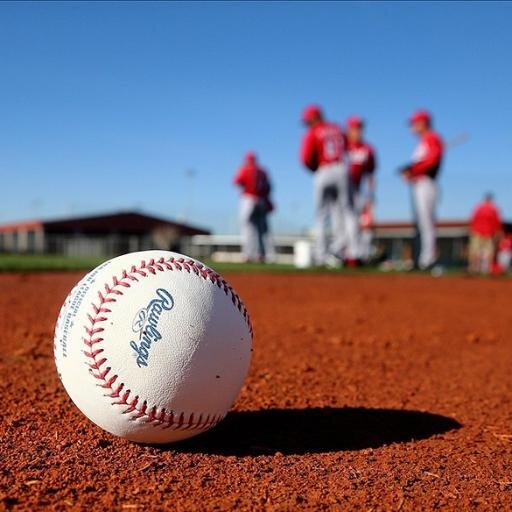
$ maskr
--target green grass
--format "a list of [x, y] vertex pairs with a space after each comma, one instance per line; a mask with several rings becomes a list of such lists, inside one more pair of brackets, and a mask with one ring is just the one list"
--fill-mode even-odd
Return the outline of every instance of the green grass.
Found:
[[93, 268], [100, 264], [105, 259], [101, 257], [70, 257], [58, 255], [29, 255], [7, 254], [0, 254], [0, 271], [37, 271], [60, 270], [88, 270]]
[[[78, 270], [89, 270], [95, 267], [107, 259], [102, 257], [69, 257], [61, 255], [29, 255], [7, 254], [0, 254], [0, 271], [20, 271], [24, 272], [37, 271]], [[257, 273], [262, 272], [269, 273], [298, 272], [331, 273], [340, 271], [320, 268], [313, 268], [305, 270], [297, 270], [292, 264], [259, 264], [237, 263], [222, 263], [210, 261], [205, 261], [205, 263], [220, 273], [231, 273], [235, 272], [250, 273]], [[360, 269], [348, 270], [346, 269], [342, 272], [360, 272]]]
[[251, 263], [234, 263], [216, 262], [209, 260], [205, 260], [204, 263], [220, 273], [240, 272], [244, 273], [261, 272], [284, 272], [297, 271], [293, 265], [289, 264], [273, 264]]
[[[0, 271], [46, 271], [69, 270], [90, 270], [109, 258], [99, 257], [69, 257], [61, 255], [30, 255], [8, 254], [0, 254]], [[226, 263], [221, 263], [210, 261], [205, 261], [205, 263], [220, 273], [239, 272], [286, 272], [297, 271], [293, 265], [279, 264], [266, 264]], [[311, 269], [318, 272], [328, 272], [328, 270], [322, 269]]]
[[[0, 254], [0, 272], [14, 271], [23, 272], [80, 270], [87, 271], [92, 269], [107, 259], [103, 257], [70, 257], [59, 255], [32, 255]], [[398, 271], [382, 272], [375, 267], [333, 269], [317, 268], [315, 267], [303, 270], [296, 269], [292, 264], [258, 264], [236, 263], [222, 263], [210, 261], [205, 261], [206, 264], [220, 273], [301, 273], [328, 274], [339, 273], [345, 275], [377, 274], [382, 275], [403, 273]], [[445, 275], [455, 275], [463, 273], [462, 269], [445, 269]]]
[[303, 273], [326, 274], [338, 273], [349, 274], [372, 273], [376, 272], [381, 273], [376, 267], [355, 268], [349, 268], [333, 269], [321, 267], [312, 267], [305, 269], [297, 269], [293, 264], [269, 264], [247, 263], [222, 263], [210, 261], [205, 261], [206, 264], [221, 274], [226, 273], [287, 273]]

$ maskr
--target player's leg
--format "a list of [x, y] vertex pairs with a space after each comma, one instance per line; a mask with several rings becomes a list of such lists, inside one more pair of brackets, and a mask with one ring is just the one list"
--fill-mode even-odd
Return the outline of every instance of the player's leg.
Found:
[[255, 221], [257, 233], [257, 242], [258, 260], [261, 262], [265, 261], [266, 255], [267, 257], [265, 239], [267, 232], [266, 214], [264, 205], [262, 201], [259, 201], [255, 208]]
[[314, 234], [315, 240], [314, 257], [316, 265], [324, 265], [327, 254], [327, 222], [329, 214], [329, 207], [328, 194], [326, 194], [327, 185], [325, 177], [326, 169], [320, 169], [315, 173], [314, 180], [314, 193], [315, 211]]
[[246, 261], [255, 261], [257, 258], [257, 232], [253, 217], [254, 213], [254, 200], [251, 198], [246, 196], [242, 196], [240, 207], [240, 223], [241, 227], [242, 249], [243, 256]]
[[338, 198], [330, 203], [330, 213], [332, 236], [331, 243], [329, 249], [329, 253], [337, 258], [342, 262], [346, 257], [348, 249], [346, 219], [344, 213], [344, 211], [339, 199], [339, 190], [338, 193]]
[[249, 218], [247, 201], [246, 197], [242, 196], [240, 200], [239, 211], [239, 220], [241, 240], [241, 250], [244, 260], [248, 260], [248, 245], [249, 237], [248, 228]]
[[364, 229], [360, 231], [360, 238], [359, 236], [360, 244], [360, 257], [364, 263], [369, 261], [372, 255], [372, 248], [373, 234], [371, 229]]
[[[359, 259], [359, 244], [358, 233], [359, 229], [354, 200], [350, 193], [348, 172], [344, 166], [340, 166], [338, 182], [339, 183], [338, 214], [344, 227], [343, 240], [346, 246], [346, 258], [353, 260]], [[334, 243], [339, 246], [341, 239]]]
[[484, 274], [489, 274], [491, 270], [491, 265], [494, 258], [494, 240], [490, 237], [482, 237], [482, 246], [481, 255], [482, 253], [481, 262], [481, 272]]
[[505, 250], [500, 251], [499, 256], [500, 260], [499, 262], [503, 269], [505, 273], [508, 273], [510, 270], [512, 259], [512, 251], [507, 249]]
[[275, 260], [275, 252], [270, 225], [270, 219], [269, 213], [265, 210], [264, 217], [264, 232], [263, 241], [264, 245], [265, 259], [267, 262], [271, 262]]
[[471, 234], [469, 243], [468, 252], [468, 271], [471, 273], [478, 273], [480, 270], [480, 245], [479, 241], [480, 237], [475, 234]]
[[423, 177], [414, 182], [414, 194], [420, 238], [420, 245], [419, 266], [424, 269], [434, 264], [436, 259], [436, 243], [435, 220], [435, 208], [437, 196], [437, 191], [435, 181], [427, 177]]
[[344, 206], [346, 203], [346, 198], [342, 196], [345, 194], [345, 187], [343, 182], [344, 176], [341, 165], [336, 165], [330, 167], [329, 186], [330, 193], [329, 214], [331, 223], [332, 239], [329, 249], [330, 255], [340, 259], [340, 262], [344, 254], [346, 245], [346, 220], [344, 214]]
[[421, 241], [419, 229], [418, 217], [416, 196], [415, 189], [415, 184], [413, 183], [409, 188], [409, 200], [411, 207], [413, 221], [414, 235], [413, 233], [412, 255], [413, 267], [418, 268], [419, 266], [419, 260], [421, 245]]
[[426, 256], [428, 252], [426, 248], [428, 229], [428, 213], [426, 195], [425, 182], [423, 178], [419, 178], [412, 186], [412, 190], [414, 199], [414, 210], [418, 232], [419, 238], [418, 265], [421, 269], [425, 266], [425, 262], [428, 258]]
[[352, 208], [353, 214], [352, 222], [354, 223], [355, 239], [355, 245], [357, 248], [357, 252], [355, 257], [365, 262], [365, 257], [364, 255], [366, 251], [365, 241], [363, 238], [363, 232], [360, 226], [360, 218], [363, 210], [365, 198], [359, 189], [353, 184], [349, 177], [349, 207]]

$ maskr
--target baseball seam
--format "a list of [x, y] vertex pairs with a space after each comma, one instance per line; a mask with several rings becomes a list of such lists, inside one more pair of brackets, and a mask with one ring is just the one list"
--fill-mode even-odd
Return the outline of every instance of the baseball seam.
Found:
[[108, 320], [109, 304], [116, 302], [118, 297], [123, 295], [122, 288], [129, 288], [141, 278], [164, 271], [185, 271], [216, 285], [228, 296], [244, 318], [252, 338], [253, 330], [248, 311], [240, 298], [230, 285], [218, 274], [212, 270], [193, 260], [177, 259], [173, 257], [166, 259], [162, 257], [156, 260], [152, 258], [147, 263], [144, 259], [137, 268], [134, 264], [129, 271], [123, 270], [120, 278], [112, 276], [112, 285], [105, 283], [105, 291], [98, 291], [99, 304], [92, 303], [92, 314], [87, 314], [89, 325], [83, 325], [87, 336], [82, 338], [83, 342], [87, 348], [83, 352], [86, 356], [90, 374], [99, 381], [98, 386], [107, 391], [104, 396], [116, 399], [111, 405], [125, 406], [122, 414], [131, 414], [130, 420], [137, 420], [143, 417], [146, 422], [165, 429], [170, 428], [174, 430], [203, 430], [214, 426], [224, 418], [225, 414], [185, 413], [162, 409], [149, 405], [148, 401], [126, 388], [125, 383], [118, 383], [119, 376], [112, 373], [112, 368], [108, 365], [108, 360], [103, 354], [104, 350], [101, 346], [104, 340], [101, 333], [105, 331], [101, 324]]

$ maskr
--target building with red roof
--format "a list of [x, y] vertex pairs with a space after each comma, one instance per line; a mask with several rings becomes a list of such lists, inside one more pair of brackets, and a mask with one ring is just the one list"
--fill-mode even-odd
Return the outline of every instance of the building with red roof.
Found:
[[37, 220], [0, 224], [0, 252], [21, 253], [51, 253], [78, 256], [112, 256], [128, 252], [151, 249], [179, 250], [186, 240], [195, 235], [209, 235], [209, 230], [134, 211], [126, 211], [92, 216], [63, 218], [52, 220]]

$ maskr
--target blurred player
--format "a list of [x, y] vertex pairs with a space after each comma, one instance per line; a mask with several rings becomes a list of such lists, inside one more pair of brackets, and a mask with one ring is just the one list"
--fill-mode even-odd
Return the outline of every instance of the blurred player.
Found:
[[[311, 104], [303, 111], [302, 120], [308, 129], [302, 141], [301, 152], [301, 159], [304, 165], [314, 173], [315, 223], [315, 264], [320, 265], [335, 265], [340, 262], [343, 256], [354, 259], [358, 257], [357, 238], [357, 221], [349, 200], [349, 183], [347, 170], [343, 163], [346, 147], [346, 140], [341, 128], [338, 124], [327, 122], [324, 118], [320, 107]], [[330, 221], [332, 236], [332, 242], [329, 246], [327, 239], [327, 225]]]
[[419, 138], [419, 143], [413, 155], [412, 163], [400, 169], [401, 176], [410, 184], [413, 206], [413, 211], [419, 235], [420, 247], [417, 264], [421, 270], [431, 269], [436, 261], [436, 237], [435, 224], [436, 216], [435, 212], [438, 195], [438, 187], [436, 179], [439, 172], [443, 156], [443, 143], [441, 137], [433, 131], [431, 115], [427, 111], [419, 110], [413, 114], [409, 120], [411, 131]]
[[372, 213], [375, 194], [375, 184], [374, 173], [376, 166], [375, 152], [372, 146], [363, 139], [364, 123], [360, 117], [352, 116], [346, 120], [347, 132], [347, 144], [349, 168], [350, 190], [351, 203], [359, 220], [358, 242], [359, 246], [359, 256], [363, 262], [367, 262], [370, 256], [372, 237]]
[[365, 263], [369, 262], [372, 256], [373, 234], [373, 206], [371, 202], [367, 202], [362, 209], [359, 218], [359, 256], [362, 262]]
[[499, 242], [498, 247], [497, 262], [502, 272], [508, 273], [510, 271], [512, 262], [512, 234], [502, 236]]
[[497, 239], [502, 229], [502, 224], [499, 211], [494, 203], [492, 194], [487, 193], [482, 202], [476, 206], [471, 215], [470, 224], [469, 267], [469, 272], [487, 274], [490, 272], [494, 258]]
[[243, 255], [247, 262], [263, 262], [271, 256], [272, 252], [269, 229], [268, 215], [274, 209], [270, 199], [271, 185], [267, 173], [258, 164], [256, 155], [252, 152], [245, 154], [244, 162], [235, 175], [234, 184], [243, 189], [240, 204], [240, 217]]

